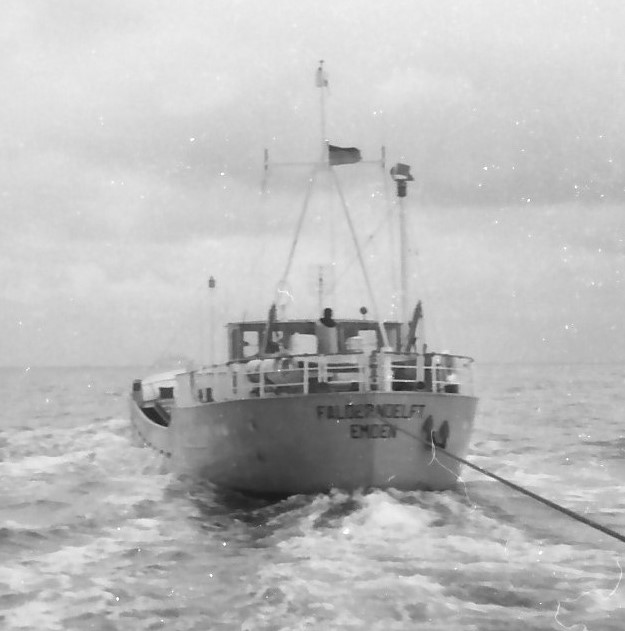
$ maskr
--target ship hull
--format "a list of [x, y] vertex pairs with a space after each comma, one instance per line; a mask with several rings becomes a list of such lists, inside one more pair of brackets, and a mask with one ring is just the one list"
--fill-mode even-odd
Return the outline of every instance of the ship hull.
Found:
[[459, 463], [441, 453], [431, 442], [430, 428], [442, 438], [446, 451], [461, 457], [466, 456], [473, 427], [477, 398], [457, 394], [419, 392], [370, 392], [345, 394], [333, 393], [236, 400], [172, 408], [170, 424], [166, 427], [151, 420], [135, 400], [131, 398], [131, 419], [139, 438], [169, 459], [173, 470], [212, 482], [220, 487], [250, 494], [285, 496], [293, 494], [324, 492], [334, 488], [350, 491], [358, 489], [383, 488], [444, 490], [455, 486], [459, 475]]

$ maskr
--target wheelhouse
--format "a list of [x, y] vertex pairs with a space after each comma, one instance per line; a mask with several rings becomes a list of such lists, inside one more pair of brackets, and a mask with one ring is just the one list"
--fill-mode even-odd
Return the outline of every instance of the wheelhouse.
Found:
[[[254, 321], [228, 324], [228, 354], [230, 362], [254, 358], [265, 353], [283, 352], [293, 355], [319, 354], [319, 341], [317, 337], [315, 320], [303, 320], [274, 321], [269, 328], [265, 321]], [[384, 347], [379, 322], [370, 320], [343, 320], [337, 319], [336, 321], [338, 354], [359, 353], [368, 353], [385, 349], [389, 351], [400, 352], [402, 343], [401, 334], [401, 322], [385, 322], [384, 327], [390, 347]]]

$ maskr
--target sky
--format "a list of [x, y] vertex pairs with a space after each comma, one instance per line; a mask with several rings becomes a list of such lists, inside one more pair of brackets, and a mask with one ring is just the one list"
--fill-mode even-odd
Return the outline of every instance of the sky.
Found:
[[[415, 180], [405, 201], [408, 224], [411, 303], [423, 299], [429, 347], [471, 355], [482, 362], [620, 362], [625, 354], [625, 39], [625, 5], [619, 0], [376, 0], [205, 0], [167, 1], [5, 0], [0, 28], [0, 220], [0, 365], [146, 365], [167, 356], [183, 354], [204, 361], [211, 346], [222, 354], [224, 322], [264, 318], [285, 265], [310, 173], [307, 167], [272, 168], [267, 194], [260, 195], [265, 147], [272, 161], [316, 161], [320, 142], [320, 94], [313, 81], [319, 59], [324, 59], [330, 85], [326, 103], [327, 136], [333, 144], [359, 147], [365, 160], [376, 160], [384, 144], [388, 163], [410, 163]], [[320, 265], [337, 289], [325, 298], [339, 318], [357, 316], [361, 304], [373, 308], [354, 264], [355, 248], [327, 178], [321, 177], [303, 224], [301, 243], [289, 282], [288, 315], [314, 317], [319, 306], [315, 281]], [[386, 202], [388, 175], [373, 164], [335, 168], [366, 253], [381, 318], [397, 316], [396, 218]], [[209, 294], [206, 280], [213, 275], [218, 287]]]

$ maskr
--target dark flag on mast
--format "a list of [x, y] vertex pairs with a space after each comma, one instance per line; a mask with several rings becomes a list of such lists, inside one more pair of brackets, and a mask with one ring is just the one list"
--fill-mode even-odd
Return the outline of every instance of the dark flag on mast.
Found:
[[362, 160], [360, 150], [354, 147], [345, 148], [331, 145], [329, 145], [329, 164], [333, 166], [356, 163]]

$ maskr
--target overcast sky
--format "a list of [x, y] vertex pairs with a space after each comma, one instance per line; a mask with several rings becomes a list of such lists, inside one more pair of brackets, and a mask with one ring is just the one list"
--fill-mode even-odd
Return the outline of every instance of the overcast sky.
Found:
[[[231, 319], [264, 317], [283, 269], [308, 175], [303, 169], [278, 170], [271, 175], [271, 196], [259, 196], [264, 146], [275, 160], [316, 160], [319, 140], [319, 94], [313, 76], [319, 59], [325, 59], [329, 79], [328, 136], [335, 144], [360, 147], [365, 159], [375, 159], [385, 144], [390, 162], [408, 161], [416, 177], [406, 204], [410, 220], [411, 301], [423, 297], [430, 345], [473, 355], [480, 361], [621, 361], [625, 353], [625, 37], [625, 4], [620, 0], [417, 0], [377, 1], [209, 0], [180, 2], [104, 0], [4, 1], [0, 28], [0, 217], [0, 363], [5, 365], [146, 364], [167, 353], [207, 354], [211, 314], [219, 324]], [[354, 252], [339, 209], [320, 191], [303, 228], [306, 242], [291, 279], [292, 315], [316, 314], [315, 265], [352, 261]], [[385, 226], [384, 185], [375, 166], [337, 168], [363, 241], [376, 232], [368, 252], [384, 318], [393, 315]], [[340, 277], [334, 304], [338, 317], [358, 315], [360, 281]], [[211, 273], [219, 283], [210, 308], [206, 280]]]

